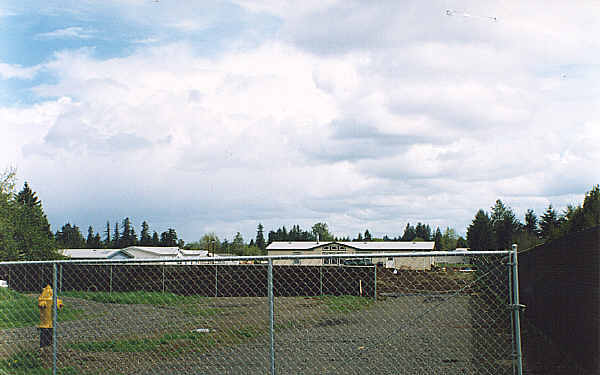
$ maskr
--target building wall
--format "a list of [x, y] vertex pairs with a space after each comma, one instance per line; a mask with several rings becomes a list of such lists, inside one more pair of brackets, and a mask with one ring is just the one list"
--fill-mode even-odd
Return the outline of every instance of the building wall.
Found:
[[[342, 250], [338, 248], [332, 250], [331, 246], [320, 246], [310, 250], [269, 250], [267, 255], [304, 255], [327, 254], [350, 254], [361, 253], [352, 248], [346, 247]], [[433, 257], [396, 257], [394, 260], [394, 268], [399, 269], [424, 270], [430, 270], [432, 265]], [[323, 259], [301, 259], [297, 260], [289, 259], [283, 260], [274, 260], [273, 265], [323, 265]], [[375, 258], [370, 258], [373, 264], [382, 263], [385, 267], [386, 263], [387, 257], [377, 257]], [[397, 250], [395, 251], [386, 251], [389, 252], [401, 252], [401, 250]], [[370, 253], [374, 251], [363, 251], [363, 253]], [[335, 261], [330, 265], [338, 265]]]
[[434, 263], [436, 264], [440, 263], [455, 264], [466, 264], [470, 263], [470, 261], [469, 257], [462, 255], [459, 255], [455, 256], [438, 256], [434, 257]]
[[398, 269], [421, 270], [431, 270], [432, 258], [433, 257], [427, 256], [423, 257], [397, 257], [394, 259], [395, 263], [395, 268]]

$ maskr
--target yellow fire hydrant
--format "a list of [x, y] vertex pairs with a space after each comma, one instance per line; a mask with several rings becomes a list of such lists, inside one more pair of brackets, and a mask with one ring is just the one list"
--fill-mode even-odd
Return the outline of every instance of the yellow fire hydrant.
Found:
[[[40, 323], [38, 327], [40, 328], [40, 347], [48, 346], [52, 344], [53, 316], [53, 291], [49, 284], [43, 290], [41, 295], [38, 298], [38, 307], [40, 311]], [[61, 309], [63, 306], [62, 300], [57, 298], [57, 309]]]

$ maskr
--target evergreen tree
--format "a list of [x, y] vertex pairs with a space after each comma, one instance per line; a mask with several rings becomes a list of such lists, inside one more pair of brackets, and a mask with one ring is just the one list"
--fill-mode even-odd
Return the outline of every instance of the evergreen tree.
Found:
[[576, 206], [568, 205], [563, 215], [564, 220], [561, 224], [560, 232], [564, 235], [565, 234], [580, 231], [586, 229], [585, 220], [585, 216], [583, 210], [581, 206]]
[[17, 195], [17, 202], [31, 208], [41, 206], [41, 202], [36, 195], [36, 193], [31, 190], [27, 182], [25, 182], [23, 188]]
[[520, 224], [516, 218], [516, 216], [510, 207], [506, 207], [500, 199], [498, 199], [492, 209], [491, 219], [490, 217], [495, 243], [495, 248], [499, 250], [510, 249], [514, 238], [520, 229]]
[[244, 241], [242, 235], [238, 232], [237, 232], [233, 240], [232, 245], [232, 252], [236, 255], [242, 255], [244, 250]]
[[90, 225], [88, 228], [88, 232], [86, 242], [86, 248], [91, 249], [96, 248], [94, 245], [95, 236], [94, 235], [93, 227]]
[[162, 233], [161, 234], [160, 242], [160, 246], [170, 247], [174, 247], [178, 246], [178, 240], [176, 231], [172, 228], [169, 228], [168, 230]]
[[117, 222], [116, 221], [115, 225], [112, 244], [111, 248], [117, 249], [121, 248], [121, 243], [119, 227], [119, 223]]
[[[417, 237], [423, 240], [424, 241], [430, 241], [431, 239], [431, 229], [429, 225], [426, 225], [419, 222], [415, 228], [415, 237]], [[416, 240], [413, 237], [412, 241]]]
[[468, 244], [466, 239], [461, 236], [459, 236], [457, 240], [456, 248], [468, 248]]
[[416, 236], [416, 231], [414, 227], [409, 224], [411, 223], [407, 223], [403, 234], [401, 240], [404, 241], [413, 241], [413, 240], [417, 235]]
[[532, 234], [538, 236], [539, 234], [538, 224], [538, 220], [536, 215], [533, 209], [528, 209], [525, 215], [525, 224], [524, 229], [530, 234]]
[[94, 248], [100, 248], [102, 247], [102, 243], [100, 235], [97, 231], [96, 234], [94, 237], [94, 243], [93, 241]]
[[255, 240], [256, 246], [262, 251], [260, 252], [264, 252], [266, 248], [266, 245], [264, 237], [264, 228], [263, 226], [260, 222], [257, 227], [256, 242]]
[[157, 232], [155, 230], [153, 233], [151, 246], [152, 246], [156, 247], [161, 245], [160, 242], [159, 236]]
[[372, 238], [371, 234], [368, 229], [366, 230], [365, 231], [364, 236], [364, 240], [367, 241], [372, 241]]
[[106, 223], [106, 228], [104, 232], [105, 236], [104, 245], [105, 248], [111, 248], [112, 246], [111, 236], [110, 223], [108, 220]]
[[585, 196], [582, 209], [584, 218], [584, 224], [585, 228], [600, 225], [600, 185], [596, 184], [591, 191], [587, 192]]
[[75, 225], [72, 226], [70, 223], [66, 223], [66, 224], [62, 226], [60, 230], [56, 232], [55, 237], [56, 244], [61, 248], [66, 249], [80, 249], [86, 247], [86, 242], [83, 236], [80, 231], [79, 227]]
[[434, 249], [438, 251], [447, 250], [443, 245], [442, 240], [442, 235], [441, 231], [438, 226], [435, 232], [434, 243], [435, 241]]
[[127, 217], [122, 221], [123, 226], [122, 230], [120, 247], [124, 247], [123, 248], [136, 245], [137, 239], [134, 229], [128, 217]]
[[540, 220], [540, 233], [542, 238], [546, 240], [556, 238], [559, 234], [559, 226], [560, 222], [557, 214], [550, 203], [546, 211], [542, 216]]
[[152, 246], [152, 238], [150, 235], [150, 231], [148, 223], [144, 220], [141, 226], [140, 238], [139, 242], [141, 246]]
[[[0, 209], [4, 211], [0, 223], [0, 243], [7, 248], [0, 249], [0, 258], [7, 260], [49, 260], [59, 258], [54, 237], [47, 219], [42, 207], [42, 202], [37, 198], [36, 193], [32, 191], [26, 182], [23, 188], [17, 195], [15, 200], [11, 192], [7, 193], [3, 192], [0, 195]], [[11, 181], [2, 181], [2, 189], [11, 188]], [[6, 174], [3, 179], [7, 178]], [[10, 172], [8, 178], [10, 179]]]
[[467, 241], [470, 249], [474, 251], [481, 251], [490, 250], [493, 245], [493, 232], [491, 222], [489, 216], [484, 210], [480, 209], [475, 216], [475, 218], [469, 226], [467, 232]]

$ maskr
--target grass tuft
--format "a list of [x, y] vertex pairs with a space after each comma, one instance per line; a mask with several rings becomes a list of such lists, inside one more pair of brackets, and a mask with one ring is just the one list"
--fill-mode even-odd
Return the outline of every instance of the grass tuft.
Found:
[[[47, 375], [52, 374], [52, 369], [43, 367], [42, 361], [40, 357], [40, 353], [35, 351], [20, 351], [6, 359], [0, 360], [0, 374], [7, 373], [17, 375]], [[65, 375], [78, 374], [72, 367], [58, 368], [57, 374]]]

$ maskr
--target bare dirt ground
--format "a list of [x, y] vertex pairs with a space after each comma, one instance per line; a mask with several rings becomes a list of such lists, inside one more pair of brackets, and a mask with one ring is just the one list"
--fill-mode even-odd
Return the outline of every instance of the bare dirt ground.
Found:
[[[479, 374], [510, 374], [510, 341], [507, 348], [506, 332], [485, 324], [483, 311], [470, 295], [444, 296], [429, 296], [409, 295], [384, 298], [353, 311], [328, 305], [316, 297], [279, 297], [275, 299], [275, 350], [277, 373], [328, 374]], [[85, 310], [90, 318], [62, 323], [59, 332], [59, 367], [70, 366], [80, 373], [166, 374], [264, 374], [269, 372], [268, 300], [260, 297], [234, 298], [206, 298], [197, 309], [199, 315], [169, 307], [107, 304], [66, 297], [64, 302]], [[116, 350], [83, 351], [69, 345], [84, 342], [152, 338], [168, 332], [190, 332], [198, 328], [208, 328], [210, 332], [196, 333], [218, 339], [220, 334], [249, 328], [253, 329], [253, 335], [238, 342], [210, 345], [203, 339], [193, 349], [186, 345], [180, 353], [172, 342], [147, 350], [124, 352]], [[2, 330], [3, 344], [34, 348], [39, 343], [36, 328]], [[46, 362], [50, 358], [46, 350]]]
[[[434, 274], [407, 272], [398, 275], [382, 271], [378, 276], [379, 300], [357, 305], [331, 304], [318, 297], [276, 297], [274, 305], [275, 317], [275, 367], [278, 374], [512, 374], [510, 324], [506, 307], [480, 295], [471, 289], [472, 274]], [[202, 298], [192, 305], [180, 306], [165, 306], [110, 304], [64, 296], [65, 304], [84, 311], [81, 319], [61, 323], [57, 333], [59, 337], [58, 367], [71, 367], [77, 374], [269, 374], [270, 356], [268, 301], [265, 297]], [[37, 350], [39, 339], [37, 330], [31, 327], [0, 330], [0, 357], [19, 349]], [[126, 342], [125, 348], [115, 346], [83, 350], [80, 343]], [[527, 364], [528, 374], [542, 374], [540, 365], [532, 359]], [[49, 350], [42, 354], [47, 367], [51, 363]], [[180, 335], [172, 339], [160, 339], [166, 334]]]

